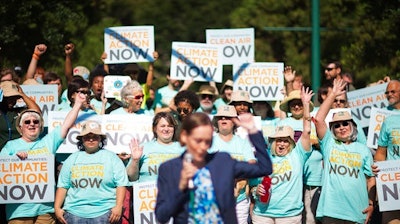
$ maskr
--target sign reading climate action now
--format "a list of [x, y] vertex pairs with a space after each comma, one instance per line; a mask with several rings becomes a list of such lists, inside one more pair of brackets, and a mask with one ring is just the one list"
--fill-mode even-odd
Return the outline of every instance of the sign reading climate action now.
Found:
[[[158, 191], [156, 181], [146, 181], [148, 182], [134, 183], [133, 186], [133, 207], [134, 219], [134, 223], [139, 224], [154, 224], [158, 223], [155, 216], [155, 208], [157, 196]], [[171, 224], [173, 223], [172, 217], [168, 223]]]
[[108, 64], [126, 63], [139, 62], [151, 62], [155, 60], [152, 56], [155, 50], [154, 37], [154, 26], [122, 26], [120, 27], [110, 27], [105, 29], [104, 36], [104, 49], [107, 56], [105, 63]]
[[54, 155], [42, 155], [40, 156], [30, 156], [24, 160], [19, 159], [17, 156], [0, 156], [0, 204], [19, 203], [35, 203], [50, 202], [54, 201], [54, 191], [55, 187], [54, 172]]
[[376, 182], [378, 198], [380, 211], [387, 211], [400, 210], [400, 190], [399, 192], [400, 186], [400, 165], [399, 160], [390, 160], [386, 161], [374, 162], [380, 170], [376, 178]]
[[234, 86], [234, 90], [244, 90], [249, 92], [251, 100], [273, 100], [282, 100], [284, 97], [281, 91], [284, 87], [284, 82], [283, 71], [284, 63], [257, 62], [255, 63], [251, 63], [239, 65], [234, 64], [233, 67], [234, 74], [233, 76]]
[[222, 65], [220, 61], [219, 56], [220, 55], [218, 46], [202, 43], [178, 42], [172, 42], [171, 68], [170, 73], [171, 79], [182, 80], [188, 80], [192, 79], [195, 81], [205, 82], [206, 81], [214, 81], [220, 83], [222, 82]]
[[254, 40], [254, 28], [241, 28], [237, 29], [206, 29], [206, 41], [208, 44], [217, 45], [220, 49], [220, 58], [222, 64], [235, 64], [250, 63], [255, 61], [254, 58], [255, 47]]

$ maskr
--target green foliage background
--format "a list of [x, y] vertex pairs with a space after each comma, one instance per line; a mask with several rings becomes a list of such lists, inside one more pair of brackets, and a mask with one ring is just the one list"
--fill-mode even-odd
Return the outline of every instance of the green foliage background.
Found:
[[[37, 0], [0, 0], [0, 67], [12, 67], [19, 64], [25, 71], [29, 63], [35, 44], [44, 43], [49, 47], [46, 53], [40, 60], [40, 65], [63, 76], [64, 58], [63, 45], [72, 41], [76, 46], [73, 62], [74, 66], [81, 65], [91, 68], [100, 63], [99, 59], [103, 49], [103, 36], [104, 28], [114, 26], [145, 25], [155, 25], [156, 49], [160, 54], [160, 59], [156, 64], [156, 74], [155, 87], [165, 84], [164, 74], [168, 73], [172, 41], [205, 42], [205, 28], [241, 28], [254, 27], [256, 31], [256, 62], [272, 62], [279, 61], [292, 66], [305, 77], [306, 82], [310, 81], [311, 32], [294, 31], [268, 31], [265, 27], [311, 27], [311, 1], [294, 0], [288, 1], [264, 0], [210, 0], [206, 1], [184, 0], [66, 0], [62, 1], [54, 0], [41, 1]], [[373, 0], [325, 0], [320, 2], [321, 48], [321, 75], [323, 75], [323, 67], [328, 60], [341, 60], [345, 71], [355, 74], [355, 87], [363, 87], [368, 83], [377, 81], [387, 75], [399, 79], [400, 72], [400, 1], [396, 0], [377, 1]]]

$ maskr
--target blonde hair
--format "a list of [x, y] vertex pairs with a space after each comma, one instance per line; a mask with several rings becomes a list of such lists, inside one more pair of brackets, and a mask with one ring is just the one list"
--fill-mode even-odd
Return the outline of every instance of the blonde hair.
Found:
[[[276, 139], [274, 138], [270, 143], [271, 146], [270, 147], [271, 151], [270, 149], [272, 155], [277, 156], [278, 156], [276, 152]], [[289, 151], [288, 149], [288, 154], [294, 149], [295, 145], [296, 144], [292, 141], [288, 141], [290, 142]], [[290, 140], [290, 137], [288, 136], [284, 138], [289, 138]]]

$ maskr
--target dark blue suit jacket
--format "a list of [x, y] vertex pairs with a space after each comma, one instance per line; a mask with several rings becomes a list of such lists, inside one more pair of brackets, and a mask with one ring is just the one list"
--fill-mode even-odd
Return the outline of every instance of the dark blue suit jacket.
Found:
[[[254, 178], [268, 175], [272, 173], [272, 164], [269, 156], [267, 152], [267, 147], [260, 131], [256, 134], [249, 135], [251, 141], [256, 149], [257, 164], [250, 164], [246, 162], [241, 162], [234, 159], [227, 153], [223, 152], [219, 152], [207, 155], [206, 160], [206, 166], [210, 172], [219, 210], [224, 223], [231, 224], [237, 223], [235, 205], [236, 207], [236, 200], [233, 193], [236, 178]], [[159, 222], [164, 223], [168, 222], [170, 218], [174, 218], [174, 223], [188, 223], [188, 214], [189, 190], [179, 191], [180, 174], [182, 169], [184, 153], [179, 157], [168, 161], [164, 163], [159, 167], [158, 180], [158, 190], [157, 201], [155, 211], [156, 217]]]

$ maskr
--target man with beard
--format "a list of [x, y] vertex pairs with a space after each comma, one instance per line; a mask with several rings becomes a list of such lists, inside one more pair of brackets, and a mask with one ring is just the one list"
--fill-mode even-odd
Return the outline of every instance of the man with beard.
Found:
[[216, 98], [215, 92], [216, 94], [216, 90], [213, 86], [207, 85], [202, 85], [203, 86], [200, 86], [198, 94], [197, 92], [198, 97], [199, 95], [200, 107], [197, 111], [198, 112], [203, 112], [210, 115], [210, 114], [213, 115], [217, 113], [217, 111], [214, 105], [214, 102]]

